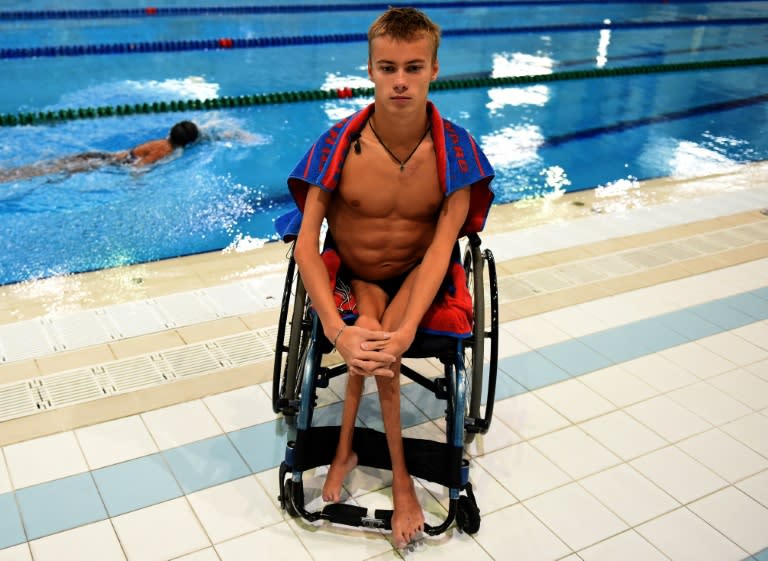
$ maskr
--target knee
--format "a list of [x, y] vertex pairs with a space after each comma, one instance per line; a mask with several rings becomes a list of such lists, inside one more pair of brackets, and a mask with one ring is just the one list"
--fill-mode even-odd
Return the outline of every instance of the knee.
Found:
[[392, 316], [388, 316], [382, 320], [381, 324], [381, 328], [386, 331], [396, 331], [399, 326], [399, 319], [397, 323]]
[[363, 328], [368, 329], [375, 331], [378, 331], [382, 329], [382, 325], [377, 319], [372, 316], [361, 314], [355, 322], [355, 326]]

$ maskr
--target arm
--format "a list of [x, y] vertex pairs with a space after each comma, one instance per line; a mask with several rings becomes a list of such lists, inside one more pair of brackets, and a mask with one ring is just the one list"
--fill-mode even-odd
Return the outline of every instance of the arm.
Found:
[[391, 342], [384, 349], [399, 357], [410, 347], [422, 318], [432, 303], [443, 281], [448, 269], [452, 252], [460, 230], [466, 219], [470, 201], [470, 186], [452, 193], [444, 202], [438, 220], [434, 237], [416, 273], [413, 286], [410, 293], [405, 316], [397, 329], [392, 335]]
[[[301, 225], [294, 251], [294, 257], [298, 265], [304, 286], [321, 323], [325, 336], [331, 341], [335, 341], [338, 350], [348, 365], [358, 367], [372, 374], [393, 375], [387, 366], [394, 361], [394, 356], [387, 353], [363, 350], [362, 344], [372, 340], [385, 340], [389, 337], [381, 332], [375, 332], [353, 326], [346, 327], [338, 312], [331, 288], [328, 274], [319, 252], [319, 240], [321, 228], [332, 194], [312, 185], [308, 192]], [[337, 337], [343, 328], [343, 336]]]

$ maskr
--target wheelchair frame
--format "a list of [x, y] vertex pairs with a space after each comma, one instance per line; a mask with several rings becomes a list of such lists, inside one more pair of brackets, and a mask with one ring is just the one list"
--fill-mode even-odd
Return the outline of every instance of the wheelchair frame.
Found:
[[[476, 434], [488, 432], [493, 414], [498, 357], [498, 295], [494, 257], [489, 249], [482, 249], [478, 234], [469, 234], [463, 258], [468, 287], [473, 297], [474, 322], [472, 335], [466, 339], [420, 334], [404, 357], [409, 358], [438, 358], [443, 365], [443, 376], [430, 379], [402, 363], [400, 373], [429, 390], [439, 399], [446, 400], [446, 443], [403, 437], [407, 463], [411, 475], [449, 487], [449, 509], [445, 520], [438, 526], [425, 525], [425, 532], [430, 535], [442, 534], [455, 520], [460, 530], [472, 534], [479, 530], [480, 516], [469, 478], [469, 461], [464, 458], [464, 445], [470, 443]], [[327, 387], [329, 380], [346, 372], [346, 364], [327, 367], [321, 365], [322, 355], [332, 351], [332, 346], [322, 333], [317, 316], [312, 311], [292, 253], [293, 245], [290, 252], [278, 327], [273, 375], [272, 400], [274, 413], [281, 413], [296, 432], [295, 438], [287, 442], [285, 459], [281, 464], [279, 473], [280, 505], [292, 516], [301, 516], [308, 521], [326, 520], [346, 525], [390, 530], [392, 510], [376, 510], [370, 518], [366, 508], [345, 504], [328, 504], [320, 511], [310, 512], [305, 509], [302, 477], [303, 471], [331, 463], [338, 441], [339, 427], [312, 427], [312, 418], [317, 397], [316, 389]], [[358, 465], [391, 469], [385, 436], [382, 432], [367, 428], [355, 427], [353, 447], [358, 455]], [[485, 342], [490, 341], [490, 351], [486, 392], [483, 394]], [[488, 283], [490, 317], [486, 323], [486, 279]], [[486, 399], [485, 414], [481, 413], [483, 395]]]

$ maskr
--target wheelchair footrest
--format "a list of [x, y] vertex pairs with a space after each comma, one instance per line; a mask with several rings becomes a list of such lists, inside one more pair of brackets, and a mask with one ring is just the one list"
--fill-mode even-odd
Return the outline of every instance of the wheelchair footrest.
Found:
[[376, 528], [390, 530], [391, 525], [392, 510], [376, 510], [373, 518], [368, 517], [368, 510], [364, 507], [347, 504], [329, 504], [324, 507], [322, 511], [322, 518], [330, 522], [350, 526], [357, 527]]

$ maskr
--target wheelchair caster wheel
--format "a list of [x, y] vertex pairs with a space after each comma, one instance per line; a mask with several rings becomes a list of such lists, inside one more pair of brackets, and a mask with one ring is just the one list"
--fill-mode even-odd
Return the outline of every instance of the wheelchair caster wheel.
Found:
[[480, 512], [475, 502], [468, 497], [464, 496], [460, 496], [458, 502], [456, 517], [457, 526], [462, 531], [468, 534], [474, 534], [479, 531], [480, 523]]
[[292, 517], [297, 517], [301, 515], [296, 509], [294, 505], [297, 504], [303, 506], [304, 502], [303, 483], [295, 483], [291, 480], [287, 480], [284, 487], [285, 505], [286, 512]]

